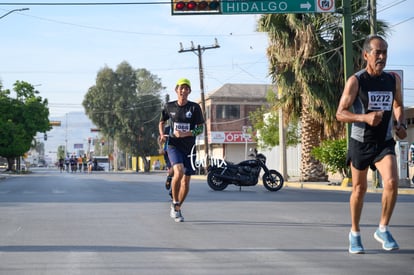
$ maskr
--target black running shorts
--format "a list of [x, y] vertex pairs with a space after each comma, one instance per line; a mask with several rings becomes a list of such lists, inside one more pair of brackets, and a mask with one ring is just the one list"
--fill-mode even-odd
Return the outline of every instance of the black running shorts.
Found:
[[373, 143], [362, 143], [350, 137], [348, 146], [349, 146], [348, 150], [347, 159], [347, 165], [350, 165], [351, 161], [354, 167], [359, 170], [365, 170], [369, 166], [374, 171], [376, 170], [375, 163], [381, 160], [384, 156], [389, 155], [395, 155], [395, 144], [396, 144], [394, 139], [390, 139], [381, 144]]

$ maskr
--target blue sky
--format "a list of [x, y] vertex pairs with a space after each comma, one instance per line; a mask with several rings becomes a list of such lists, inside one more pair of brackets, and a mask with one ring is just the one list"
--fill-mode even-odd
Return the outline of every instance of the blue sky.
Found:
[[[193, 91], [190, 99], [197, 100], [200, 96], [198, 62], [197, 56], [192, 52], [178, 53], [180, 41], [187, 49], [193, 40], [194, 45], [208, 46], [213, 45], [216, 37], [221, 48], [208, 50], [203, 53], [203, 64], [205, 75], [205, 92], [209, 93], [227, 83], [244, 83], [269, 84], [271, 78], [267, 77], [268, 65], [266, 56], [267, 34], [255, 32], [258, 15], [217, 15], [171, 16], [170, 4], [151, 5], [85, 6], [3, 5], [4, 1], [0, 1], [0, 16], [13, 9], [27, 7], [31, 10], [20, 12], [14, 12], [0, 20], [0, 80], [5, 88], [11, 89], [15, 80], [24, 80], [36, 86], [41, 96], [48, 99], [52, 118], [74, 111], [83, 111], [81, 103], [89, 87], [95, 84], [96, 73], [105, 66], [115, 69], [120, 62], [126, 61], [136, 68], [144, 68], [161, 78], [162, 83], [166, 88], [165, 92], [172, 94], [177, 78], [186, 77], [192, 81]], [[377, 0], [378, 20], [387, 20], [393, 27], [392, 35], [388, 38], [389, 46], [388, 69], [402, 69], [404, 73], [404, 97], [406, 105], [414, 106], [414, 65], [413, 42], [414, 18], [413, 20], [414, 1], [406, 0]], [[74, 1], [27, 1], [13, 1], [13, 3], [61, 3]], [[106, 2], [101, 0], [88, 2]]]

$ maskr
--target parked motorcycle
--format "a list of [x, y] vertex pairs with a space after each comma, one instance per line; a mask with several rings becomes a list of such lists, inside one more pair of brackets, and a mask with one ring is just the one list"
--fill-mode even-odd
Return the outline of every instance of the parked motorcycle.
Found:
[[275, 170], [269, 170], [266, 165], [266, 158], [263, 154], [259, 153], [254, 149], [251, 155], [252, 159], [243, 161], [237, 164], [230, 163], [223, 161], [211, 161], [213, 162], [208, 169], [207, 182], [210, 188], [216, 191], [223, 191], [229, 184], [233, 184], [237, 186], [253, 186], [257, 184], [262, 168], [264, 172], [262, 178], [263, 184], [266, 189], [270, 191], [279, 191], [283, 186], [284, 180], [281, 174]]

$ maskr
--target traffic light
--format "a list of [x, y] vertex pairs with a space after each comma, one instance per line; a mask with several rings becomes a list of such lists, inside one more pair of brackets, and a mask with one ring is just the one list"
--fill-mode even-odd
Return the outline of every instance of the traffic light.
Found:
[[44, 133], [44, 141], [47, 141], [47, 133]]
[[206, 14], [219, 14], [220, 12], [220, 0], [209, 0], [211, 1], [203, 0], [172, 0], [172, 15]]

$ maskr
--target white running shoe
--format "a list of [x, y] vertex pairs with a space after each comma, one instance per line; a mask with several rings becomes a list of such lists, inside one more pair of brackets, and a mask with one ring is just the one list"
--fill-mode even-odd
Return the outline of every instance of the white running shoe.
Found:
[[174, 213], [176, 213], [175, 222], [184, 222], [184, 218], [181, 213], [181, 210], [179, 210]]
[[178, 211], [175, 211], [175, 209], [174, 204], [171, 204], [170, 215], [171, 218], [176, 219], [178, 216]]

